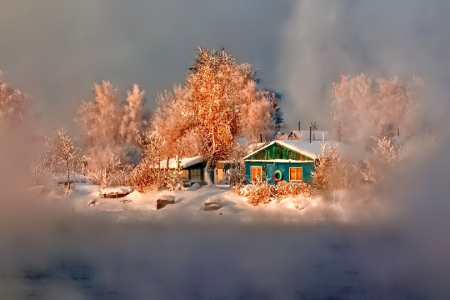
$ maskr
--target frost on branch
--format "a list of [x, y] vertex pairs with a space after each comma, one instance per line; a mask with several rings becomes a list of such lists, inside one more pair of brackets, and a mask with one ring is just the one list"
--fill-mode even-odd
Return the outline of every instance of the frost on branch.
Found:
[[74, 143], [71, 138], [67, 135], [67, 131], [62, 128], [55, 132], [53, 137], [47, 138], [48, 151], [45, 157], [41, 158], [41, 160], [36, 166], [40, 168], [44, 168], [43, 172], [47, 168], [51, 168], [53, 175], [62, 176], [65, 178], [64, 183], [68, 191], [71, 189], [71, 183], [70, 176], [78, 174], [80, 166], [80, 149]]

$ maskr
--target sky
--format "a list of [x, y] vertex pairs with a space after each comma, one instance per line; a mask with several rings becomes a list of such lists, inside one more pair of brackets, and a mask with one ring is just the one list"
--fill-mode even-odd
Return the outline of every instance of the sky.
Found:
[[30, 95], [35, 103], [45, 127], [54, 130], [61, 126], [70, 127], [81, 101], [93, 101], [92, 87], [103, 80], [109, 80], [118, 89], [122, 99], [126, 98], [126, 92], [136, 83], [146, 90], [147, 107], [154, 107], [156, 96], [182, 81], [194, 59], [197, 46], [217, 49], [223, 47], [240, 62], [250, 62], [258, 71], [264, 87], [276, 87], [277, 77], [277, 63], [284, 21], [288, 18], [292, 0], [271, 1], [265, 0], [217, 0], [213, 1], [201, 0], [184, 1], [170, 0], [131, 0], [127, 1], [111, 0], [70, 1], [45, 0], [40, 1], [0, 0], [0, 38], [3, 42], [0, 51], [0, 70], [6, 71], [5, 80]]
[[61, 126], [72, 128], [76, 110], [83, 101], [93, 101], [92, 89], [94, 84], [108, 79], [117, 88], [123, 100], [134, 82], [146, 90], [147, 107], [153, 109], [157, 95], [181, 82], [195, 58], [196, 47], [224, 48], [240, 62], [249, 62], [256, 68], [263, 87], [276, 89], [284, 95], [282, 106], [288, 130], [297, 128], [298, 120], [305, 124], [318, 121], [319, 129], [331, 128], [331, 83], [339, 81], [341, 75], [356, 75], [363, 72], [370, 76], [379, 77], [398, 76], [408, 83], [415, 75], [424, 79], [433, 99], [427, 106], [442, 112], [442, 105], [447, 106], [446, 89], [449, 78], [446, 71], [450, 63], [448, 50], [450, 42], [447, 17], [450, 7], [447, 1], [400, 0], [393, 3], [387, 0], [359, 2], [344, 0], [329, 1], [285, 0], [274, 1], [264, 0], [217, 0], [213, 1], [201, 0], [184, 1], [170, 0], [131, 0], [126, 2], [117, 0], [71, 1], [44, 0], [40, 1], [0, 0], [1, 7], [0, 16], [0, 70], [7, 72], [4, 79], [31, 96], [35, 102], [44, 127], [53, 130]]

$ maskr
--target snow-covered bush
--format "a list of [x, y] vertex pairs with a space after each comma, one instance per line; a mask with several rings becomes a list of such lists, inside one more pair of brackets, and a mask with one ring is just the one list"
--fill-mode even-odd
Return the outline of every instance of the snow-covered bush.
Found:
[[131, 166], [121, 147], [90, 147], [84, 157], [85, 175], [87, 180], [103, 187], [114, 185], [123, 185], [127, 184], [129, 172], [131, 171]]
[[152, 190], [156, 190], [162, 186], [164, 181], [165, 173], [163, 169], [155, 168], [155, 165], [151, 163], [148, 160], [144, 160], [132, 170], [129, 176], [129, 184], [135, 187], [139, 192], [144, 193]]
[[249, 184], [241, 188], [237, 189], [237, 192], [240, 196], [248, 198], [248, 203], [254, 205], [265, 204], [270, 202], [274, 200], [281, 200], [290, 197], [300, 196], [308, 197], [312, 197], [312, 189], [311, 185], [304, 183], [287, 182], [283, 181], [280, 182], [275, 185], [271, 185], [266, 182], [268, 181], [260, 181], [253, 184]]

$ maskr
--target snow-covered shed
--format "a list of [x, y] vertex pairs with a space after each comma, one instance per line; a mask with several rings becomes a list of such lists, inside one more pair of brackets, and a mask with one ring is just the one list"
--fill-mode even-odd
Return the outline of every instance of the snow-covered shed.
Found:
[[[259, 180], [268, 180], [269, 185], [283, 180], [290, 182], [290, 181], [311, 183], [312, 179], [311, 173], [315, 170], [315, 160], [322, 152], [322, 141], [313, 141], [311, 142], [303, 140], [278, 140], [270, 143], [264, 147], [251, 153], [244, 158], [246, 169], [246, 182], [252, 182]], [[344, 158], [358, 160], [364, 160], [366, 153], [341, 142], [333, 141], [328, 141], [325, 149], [328, 150], [336, 145]]]
[[194, 156], [196, 157], [175, 158], [171, 158], [164, 160], [160, 161], [159, 166], [156, 166], [162, 169], [178, 169], [178, 168], [182, 169], [182, 178], [188, 181], [201, 183], [205, 183], [204, 172], [205, 167], [207, 162], [202, 156]]

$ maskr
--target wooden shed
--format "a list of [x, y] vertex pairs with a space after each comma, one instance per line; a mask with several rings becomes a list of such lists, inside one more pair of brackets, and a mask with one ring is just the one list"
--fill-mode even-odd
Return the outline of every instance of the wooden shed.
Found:
[[204, 171], [207, 162], [206, 162], [204, 158], [200, 156], [194, 157], [187, 157], [179, 159], [177, 158], [172, 158], [161, 161], [157, 167], [163, 169], [169, 168], [170, 169], [178, 169], [178, 168], [182, 169], [182, 173], [181, 178], [182, 178], [193, 183], [205, 184]]

